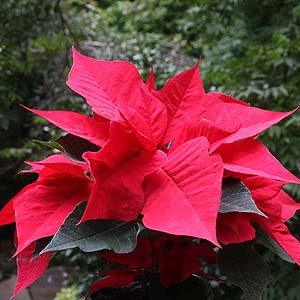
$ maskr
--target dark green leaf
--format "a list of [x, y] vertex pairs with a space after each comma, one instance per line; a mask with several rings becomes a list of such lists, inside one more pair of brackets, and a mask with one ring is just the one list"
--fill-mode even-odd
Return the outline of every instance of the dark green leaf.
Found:
[[278, 255], [279, 257], [288, 262], [294, 264], [295, 262], [286, 252], [277, 242], [273, 239], [263, 230], [257, 225], [255, 223], [256, 235], [256, 241], [267, 248], [271, 251]]
[[149, 298], [152, 300], [187, 300], [185, 299], [192, 300], [206, 300], [213, 299], [212, 289], [208, 282], [203, 279], [196, 276], [192, 276], [180, 283], [167, 288], [162, 287], [160, 283], [158, 278], [152, 279], [149, 289]]
[[54, 251], [68, 249], [78, 247], [85, 252], [92, 252], [106, 249], [110, 249], [117, 253], [127, 253], [132, 251], [136, 246], [138, 233], [139, 234], [144, 228], [142, 224], [135, 222], [126, 222], [106, 220], [96, 220], [88, 221], [82, 224], [77, 225], [81, 218], [83, 209], [83, 205], [78, 205], [74, 211], [67, 218], [57, 233], [56, 233], [51, 241], [41, 253], [41, 254], [49, 251]]
[[58, 150], [65, 153], [71, 160], [82, 161], [84, 161], [82, 157], [83, 153], [89, 151], [95, 152], [100, 150], [100, 148], [94, 144], [82, 138], [75, 136], [71, 134], [66, 135], [59, 138], [54, 141], [45, 141], [33, 140], [33, 143], [34, 142], [52, 149]]
[[41, 239], [40, 239], [36, 241], [36, 244], [35, 251], [32, 256], [31, 259], [32, 260], [39, 256], [42, 250], [49, 244], [52, 239], [52, 237], [46, 237]]
[[66, 155], [73, 159], [81, 161], [83, 161], [82, 154], [85, 152], [90, 151], [95, 152], [100, 150], [100, 148], [94, 144], [82, 138], [75, 136], [71, 134], [68, 134], [64, 136], [57, 139], [56, 141], [63, 149]]
[[257, 207], [254, 201], [248, 188], [239, 180], [232, 178], [227, 178], [223, 180], [222, 189], [222, 196], [219, 211], [219, 213], [238, 212], [242, 212], [255, 213], [265, 217], [268, 217], [260, 211]]
[[232, 283], [240, 287], [243, 291], [245, 300], [257, 300], [261, 299], [264, 288], [271, 282], [272, 278], [271, 274], [267, 266], [260, 256], [255, 252], [250, 243], [243, 243], [241, 244], [229, 245], [221, 250], [218, 255], [218, 264], [221, 274], [225, 275]]

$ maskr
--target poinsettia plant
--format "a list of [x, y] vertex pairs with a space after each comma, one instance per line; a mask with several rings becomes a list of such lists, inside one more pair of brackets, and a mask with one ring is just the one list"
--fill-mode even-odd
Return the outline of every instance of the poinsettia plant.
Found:
[[73, 65], [66, 85], [86, 99], [92, 110], [93, 117], [70, 111], [46, 111], [27, 109], [49, 121], [68, 134], [48, 144], [62, 152], [51, 155], [42, 161], [27, 162], [33, 169], [24, 171], [38, 173], [38, 179], [20, 191], [0, 212], [0, 225], [16, 222], [16, 252], [18, 275], [14, 296], [36, 280], [45, 271], [54, 252], [77, 247], [86, 252], [93, 252], [114, 264], [115, 268], [99, 274], [99, 280], [92, 285], [90, 294], [95, 295], [109, 288], [124, 288], [138, 283], [156, 299], [182, 299], [180, 289], [198, 285], [198, 278], [205, 277], [220, 280], [202, 266], [217, 264], [221, 274], [243, 289], [247, 299], [259, 299], [261, 291], [269, 283], [271, 276], [265, 264], [255, 251], [255, 244], [261, 243], [289, 262], [300, 264], [300, 242], [291, 235], [285, 223], [300, 206], [281, 189], [288, 183], [300, 183], [299, 179], [287, 171], [258, 139], [260, 133], [295, 112], [275, 112], [252, 107], [242, 101], [218, 92], [205, 93], [199, 72], [199, 62], [193, 67], [173, 77], [158, 91], [155, 86], [153, 69], [145, 84], [134, 65], [128, 62], [104, 61], [93, 59], [80, 54], [73, 48]]

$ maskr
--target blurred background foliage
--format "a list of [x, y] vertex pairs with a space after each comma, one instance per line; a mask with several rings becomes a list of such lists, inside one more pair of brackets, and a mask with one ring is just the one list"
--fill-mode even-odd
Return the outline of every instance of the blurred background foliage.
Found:
[[[189, 0], [144, 0], [126, 1], [104, 0], [9, 0], [0, 3], [0, 145], [1, 206], [24, 185], [34, 179], [28, 175], [17, 175], [17, 171], [24, 168], [23, 160], [43, 159], [48, 150], [31, 140], [51, 140], [62, 134], [46, 122], [20, 108], [19, 104], [40, 109], [66, 109], [90, 113], [85, 101], [70, 91], [65, 84], [71, 64], [71, 45], [75, 45], [81, 52], [100, 59], [110, 59], [131, 60], [138, 68], [146, 80], [152, 65], [155, 69], [157, 86], [161, 87], [167, 78], [193, 65], [201, 55], [201, 74], [207, 91], [218, 91], [230, 94], [261, 108], [282, 111], [291, 110], [300, 104], [300, 4], [298, 0]], [[261, 136], [262, 140], [284, 165], [296, 175], [300, 175], [300, 115], [299, 111], [286, 120], [264, 132]], [[265, 294], [264, 299], [300, 299], [300, 294], [296, 290], [300, 275], [294, 266], [282, 262], [270, 254], [265, 257], [271, 264], [275, 279]], [[239, 299], [238, 290], [222, 285], [215, 291], [216, 299]], [[286, 189], [297, 201], [300, 197], [300, 188], [290, 184]], [[294, 233], [299, 234], [299, 221], [296, 216], [290, 224]], [[81, 263], [79, 267], [83, 270], [85, 264]], [[73, 257], [79, 254], [67, 253]], [[75, 283], [78, 278], [73, 276]]]

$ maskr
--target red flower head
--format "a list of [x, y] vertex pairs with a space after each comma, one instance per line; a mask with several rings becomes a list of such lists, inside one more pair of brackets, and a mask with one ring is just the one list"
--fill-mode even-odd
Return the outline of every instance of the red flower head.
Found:
[[[86, 99], [94, 114], [93, 118], [71, 111], [47, 111], [29, 110], [51, 122], [69, 134], [58, 140], [65, 153], [51, 156], [42, 161], [29, 163], [39, 176], [36, 182], [26, 187], [5, 206], [0, 213], [0, 225], [16, 222], [18, 246], [15, 254], [19, 259], [19, 274], [16, 292], [20, 291], [38, 277], [46, 267], [46, 261], [49, 257], [44, 255], [33, 261], [27, 260], [37, 240], [57, 234], [67, 218], [79, 203], [87, 201], [87, 205], [79, 223], [83, 225], [100, 220], [108, 220], [124, 222], [142, 222], [146, 228], [173, 235], [204, 239], [217, 246], [249, 240], [255, 238], [255, 231], [250, 222], [255, 222], [262, 228], [299, 264], [300, 258], [299, 242], [292, 237], [284, 223], [299, 207], [281, 189], [287, 182], [300, 183], [299, 179], [286, 170], [256, 137], [260, 133], [294, 112], [274, 112], [252, 107], [238, 99], [219, 93], [206, 93], [199, 73], [199, 62], [192, 68], [170, 79], [161, 90], [155, 90], [153, 69], [146, 85], [135, 66], [127, 62], [101, 61], [84, 56], [73, 49], [73, 64], [67, 83], [69, 87]], [[202, 266], [195, 258], [199, 249], [194, 244], [184, 248], [176, 244], [166, 257], [157, 244], [150, 246], [149, 242], [145, 242], [151, 249], [151, 260], [142, 260], [138, 254], [135, 261], [141, 265], [128, 266], [132, 269], [108, 275], [116, 275], [122, 284], [132, 281], [134, 272], [138, 272], [157, 260], [162, 283], [166, 286], [184, 279]], [[183, 262], [187, 267], [171, 277], [162, 274], [174, 272], [182, 267], [172, 263], [176, 260]], [[29, 280], [24, 274], [31, 266], [33, 271]], [[235, 178], [236, 182], [228, 184], [224, 178]], [[107, 282], [115, 284], [109, 276], [100, 286]], [[138, 252], [138, 247], [131, 256]]]

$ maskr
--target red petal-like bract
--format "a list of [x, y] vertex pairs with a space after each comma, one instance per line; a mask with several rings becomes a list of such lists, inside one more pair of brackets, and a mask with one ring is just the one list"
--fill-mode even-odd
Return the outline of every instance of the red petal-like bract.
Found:
[[[74, 170], [74, 164], [83, 166], [83, 164], [73, 162], [71, 165], [69, 160], [63, 155], [52, 155], [44, 160], [37, 162], [25, 162], [29, 165], [34, 169], [21, 171], [21, 173], [26, 173], [33, 172], [40, 173], [42, 172], [42, 176], [39, 176], [38, 180], [43, 179], [47, 172], [49, 178], [49, 172], [56, 173], [55, 169], [56, 171], [62, 172], [64, 168], [69, 171]], [[16, 195], [4, 206], [0, 212], [0, 226], [6, 225], [15, 222], [15, 213], [13, 205], [15, 199], [19, 198], [26, 191], [31, 189], [38, 184], [36, 182], [26, 186]], [[45, 165], [52, 165], [54, 169], [50, 168], [44, 172], [41, 171], [44, 169]], [[85, 177], [80, 167], [81, 172], [77, 172], [77, 176], [83, 176]], [[58, 167], [57, 163], [60, 163]]]
[[280, 163], [268, 150], [262, 143], [255, 139], [247, 139], [242, 141], [229, 144], [221, 146], [218, 150], [218, 152], [221, 156], [224, 163], [224, 168], [231, 171], [236, 172], [247, 174], [256, 175], [263, 177], [289, 182], [300, 183], [300, 180], [284, 168]]
[[46, 119], [58, 127], [67, 132], [85, 139], [99, 146], [103, 146], [108, 138], [108, 133], [109, 129], [108, 124], [95, 121], [95, 120], [86, 116], [75, 112], [67, 111], [46, 111], [30, 109], [24, 106], [22, 106], [30, 111]]
[[231, 95], [227, 95], [222, 93], [216, 92], [210, 92], [207, 94], [217, 98], [222, 101], [226, 103], [233, 103], [242, 105], [247, 106], [249, 106], [250, 105], [242, 101], [232, 97]]
[[161, 102], [148, 91], [146, 87], [140, 85], [140, 96], [141, 98], [138, 102], [137, 100], [133, 109], [127, 105], [120, 105], [120, 110], [122, 114], [129, 124], [146, 150], [155, 150], [160, 142], [165, 132], [166, 127], [167, 123], [167, 111], [165, 105]]
[[31, 189], [26, 191], [20, 196], [14, 200], [13, 204], [15, 212], [18, 240], [18, 246], [16, 254], [20, 252], [31, 243], [36, 240], [45, 237], [53, 235], [57, 232], [67, 216], [72, 212], [75, 206], [79, 203], [87, 200], [90, 192], [89, 185], [81, 180], [74, 178], [63, 179], [59, 178], [52, 180], [44, 180], [40, 181]]
[[110, 169], [109, 166], [110, 161], [106, 161], [105, 153], [100, 152], [94, 154], [88, 153], [85, 157], [90, 163], [94, 180], [93, 190], [89, 201], [81, 222], [91, 219], [107, 219], [129, 221], [136, 219], [141, 212], [144, 204], [144, 193], [142, 187], [142, 183], [146, 175], [150, 173], [162, 164], [165, 160], [165, 154], [159, 151], [142, 154], [131, 159], [120, 165], [115, 169]]
[[169, 152], [170, 153], [176, 149], [179, 146], [187, 141], [197, 137], [202, 137], [200, 136], [206, 137], [210, 145], [209, 148], [209, 153], [213, 152], [233, 134], [231, 132], [225, 131], [221, 128], [214, 126], [212, 122], [206, 119], [202, 119], [198, 122], [186, 121], [180, 131], [174, 139], [174, 142], [173, 142]]
[[32, 243], [23, 250], [17, 256], [17, 263], [18, 269], [17, 280], [14, 292], [13, 293], [12, 298], [18, 294], [24, 289], [30, 285], [44, 273], [48, 266], [51, 256], [51, 252], [46, 253], [33, 259], [31, 258], [34, 253], [35, 249], [35, 243]]
[[141, 271], [127, 270], [110, 270], [112, 271], [102, 273], [103, 275], [107, 275], [108, 276], [98, 281], [93, 283], [89, 291], [89, 294], [92, 294], [101, 289], [108, 288], [117, 288], [122, 286], [126, 286], [133, 282], [135, 278], [136, 277], [142, 273]]
[[281, 208], [281, 218], [283, 222], [287, 221], [288, 220], [292, 217], [293, 217], [296, 211], [300, 209], [300, 203], [295, 202], [289, 195], [284, 192], [281, 192], [281, 196], [280, 198], [282, 207]]
[[103, 254], [100, 254], [101, 257], [105, 258], [110, 261], [113, 262], [125, 265], [127, 265], [129, 269], [150, 268], [153, 264], [154, 258], [151, 254], [152, 248], [153, 248], [149, 240], [140, 238], [142, 239], [139, 239], [136, 247], [132, 252], [128, 253], [120, 254], [112, 252], [111, 251]]
[[194, 67], [170, 79], [162, 89], [158, 91], [153, 91], [154, 95], [160, 99], [166, 106], [168, 114], [168, 121], [166, 133], [162, 144], [165, 144], [174, 139], [186, 121], [190, 120], [195, 115], [200, 121], [202, 114], [199, 108], [203, 100], [204, 90], [199, 72], [199, 61]]
[[209, 145], [206, 138], [195, 138], [178, 147], [175, 151], [170, 154], [168, 162], [164, 164], [161, 168], [146, 177], [145, 186], [146, 203], [142, 213], [144, 215], [143, 222], [146, 227], [151, 229], [165, 232], [177, 235], [182, 235], [193, 236], [206, 239], [217, 245], [216, 232], [216, 219], [220, 203], [223, 166], [220, 157], [217, 155], [209, 156], [208, 151]]
[[88, 179], [87, 178], [84, 173], [84, 171], [88, 171], [88, 168], [85, 163], [77, 161], [70, 161], [65, 155], [61, 154], [56, 154], [48, 157], [40, 161], [34, 162], [25, 162], [29, 165], [34, 168], [31, 170], [25, 170], [28, 172], [35, 172], [39, 174], [39, 180], [49, 177], [45, 174], [50, 174], [51, 172], [55, 174], [60, 173], [77, 177], [84, 179]]
[[133, 64], [126, 62], [103, 61], [90, 58], [78, 53], [73, 46], [73, 57], [74, 63], [70, 72], [67, 85], [80, 95], [84, 97], [92, 108], [97, 114], [110, 120], [120, 121], [121, 117], [119, 113], [118, 106], [120, 103], [124, 103], [129, 106], [133, 107], [130, 102], [140, 100], [136, 99], [139, 93], [139, 85], [143, 83], [139, 72]]
[[167, 255], [163, 254], [158, 256], [158, 261], [159, 269], [158, 269], [160, 276], [160, 281], [163, 286], [167, 288], [173, 284], [177, 284], [181, 282], [189, 277], [194, 273], [200, 270], [201, 264], [195, 257], [189, 256], [189, 253], [181, 252], [179, 248], [172, 251], [169, 251]]
[[287, 195], [280, 188], [280, 183], [267, 179], [261, 178], [257, 176], [253, 176], [243, 180], [244, 182], [250, 190], [258, 208], [269, 217], [267, 219], [257, 215], [254, 216], [254, 220], [279, 244], [298, 265], [300, 265], [300, 244], [298, 240], [291, 235], [287, 227], [283, 222], [285, 221], [282, 217], [282, 211], [283, 203], [285, 203]]
[[[83, 173], [84, 169], [79, 166], [75, 162], [69, 161], [69, 165], [62, 163], [44, 163], [44, 168], [40, 172], [38, 181], [17, 195], [13, 200], [13, 205], [15, 213], [18, 241], [17, 255], [19, 253], [35, 240], [55, 234], [62, 224], [65, 219], [73, 210], [78, 203], [88, 200], [90, 193], [91, 184], [89, 180]], [[58, 157], [54, 156], [54, 161]]]
[[0, 226], [1, 226], [16, 222], [15, 221], [15, 218], [13, 206], [13, 200], [16, 196], [8, 202], [2, 209], [0, 212]]
[[155, 91], [156, 89], [154, 77], [155, 77], [154, 72], [154, 68], [152, 67], [148, 78], [146, 82], [146, 85], [150, 91]]
[[161, 165], [166, 158], [164, 152], [158, 151], [146, 152], [142, 154], [143, 148], [131, 130], [117, 123], [111, 122], [110, 139], [103, 149], [97, 153], [87, 152], [84, 156], [90, 167], [94, 182], [91, 196], [84, 214], [82, 218], [82, 222], [90, 219], [108, 219], [128, 221], [133, 220], [138, 216], [141, 211], [144, 204], [144, 195], [142, 187], [142, 183], [145, 176]]
[[[26, 186], [16, 195], [4, 206], [0, 212], [0, 226], [1, 226], [16, 222], [15, 221], [15, 211], [13, 205], [14, 201], [24, 193], [28, 190], [32, 189], [37, 183], [35, 182]], [[42, 170], [42, 168], [44, 167], [40, 166]], [[33, 170], [29, 170], [27, 171], [31, 171]]]
[[[130, 276], [136, 274], [141, 274], [146, 270], [157, 264], [161, 283], [164, 287], [168, 287], [173, 284], [177, 284], [191, 276], [194, 273], [200, 271], [201, 265], [198, 259], [203, 259], [213, 263], [216, 263], [216, 255], [211, 246], [205, 243], [196, 244], [192, 243], [192, 238], [184, 238], [177, 236], [166, 235], [158, 238], [151, 244], [149, 240], [141, 239], [138, 240], [137, 246], [133, 252], [124, 254], [119, 254], [110, 252], [99, 255], [112, 262], [127, 265], [130, 270], [121, 270], [125, 272], [119, 274], [117, 270], [106, 273], [114, 277], [111, 278], [113, 286], [119, 280], [122, 280], [123, 275], [129, 280]], [[110, 283], [110, 279], [102, 283], [99, 281], [96, 288], [115, 287], [106, 285]], [[130, 283], [124, 277], [124, 281], [128, 284]], [[132, 276], [132, 281], [135, 279]]]
[[295, 112], [297, 108], [289, 112], [279, 112], [269, 111], [253, 107], [241, 105], [234, 102], [228, 102], [220, 101], [219, 97], [215, 97], [215, 95], [209, 93], [204, 95], [203, 99], [202, 106], [199, 110], [202, 111], [202, 117], [212, 121], [214, 125], [221, 128], [226, 131], [235, 133], [227, 139], [226, 143], [229, 143], [254, 136], [260, 133], [264, 130], [279, 122], [279, 121]]
[[73, 178], [69, 178], [64, 180], [46, 180], [40, 181], [31, 189], [23, 193], [20, 197], [16, 198], [13, 204], [16, 217], [18, 240], [18, 246], [16, 254], [20, 252], [31, 243], [36, 240], [45, 237], [50, 236], [55, 234], [62, 224], [67, 216], [72, 212], [75, 206], [79, 203], [87, 200], [90, 192], [89, 185]]
[[126, 62], [110, 62], [97, 60], [89, 58], [80, 54], [73, 48], [74, 62], [67, 84], [81, 95], [86, 98], [88, 102], [96, 113], [111, 120], [118, 121], [124, 123], [123, 116], [136, 132], [142, 143], [145, 144], [147, 150], [154, 150], [161, 139], [164, 133], [167, 121], [166, 110], [165, 106], [155, 97], [151, 93], [143, 82], [135, 66]]
[[248, 213], [230, 212], [232, 213], [223, 213], [218, 214], [217, 225], [217, 233], [218, 239], [222, 244], [226, 245], [234, 243], [241, 243], [255, 238], [255, 229], [250, 225], [251, 217]]
[[185, 245], [181, 237], [165, 236], [156, 240], [153, 251], [158, 263], [158, 269], [160, 276], [161, 285], [167, 288], [173, 284], [177, 284], [190, 277], [193, 273], [197, 273], [201, 267], [200, 258], [214, 262], [216, 261], [216, 256], [211, 247], [206, 244], [192, 244], [191, 239], [187, 240]]

